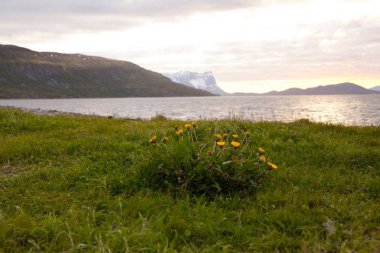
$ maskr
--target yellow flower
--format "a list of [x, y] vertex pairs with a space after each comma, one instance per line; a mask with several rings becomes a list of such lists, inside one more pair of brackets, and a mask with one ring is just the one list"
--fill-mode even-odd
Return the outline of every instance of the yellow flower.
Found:
[[157, 139], [157, 136], [153, 136], [149, 139], [149, 143], [153, 144], [156, 143]]
[[232, 141], [231, 144], [232, 145], [234, 149], [236, 149], [240, 147], [240, 143], [235, 141]]
[[267, 165], [268, 163], [268, 169], [273, 170], [277, 169], [278, 168], [277, 165], [276, 165], [272, 163], [268, 162]]
[[232, 135], [235, 140], [236, 140], [240, 137], [236, 134]]
[[196, 128], [197, 124], [198, 123], [193, 121], [191, 124], [193, 128]]
[[161, 141], [164, 143], [167, 143], [169, 139], [168, 137], [164, 136]]
[[215, 137], [216, 139], [221, 140], [223, 138], [221, 134], [216, 134]]
[[190, 124], [185, 124], [184, 127], [188, 130], [190, 130], [192, 127], [192, 125]]
[[264, 154], [265, 152], [266, 151], [262, 148], [259, 148], [258, 150], [260, 155]]
[[226, 143], [224, 141], [220, 141], [215, 143], [221, 148], [223, 148], [224, 147]]
[[226, 139], [228, 137], [228, 133], [224, 133], [223, 135], [223, 139]]
[[259, 159], [259, 163], [263, 163], [267, 161], [267, 159], [264, 155], [260, 155], [258, 161]]
[[179, 129], [176, 133], [177, 135], [182, 136], [183, 136], [183, 129]]

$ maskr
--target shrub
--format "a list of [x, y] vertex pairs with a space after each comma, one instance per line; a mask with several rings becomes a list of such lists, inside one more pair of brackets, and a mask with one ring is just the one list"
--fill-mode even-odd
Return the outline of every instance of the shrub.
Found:
[[231, 134], [225, 133], [216, 133], [209, 129], [208, 133], [202, 132], [197, 128], [197, 124], [194, 122], [191, 124], [185, 124], [184, 130], [176, 127], [170, 136], [164, 136], [159, 138], [156, 136], [150, 137], [148, 142], [152, 147], [144, 154], [144, 158], [138, 167], [135, 180], [137, 184], [142, 187], [168, 192], [178, 196], [190, 195], [211, 197], [224, 196], [237, 194], [250, 195], [254, 195], [258, 188], [262, 186], [268, 173], [278, 167], [274, 164], [269, 162], [265, 155], [265, 151], [261, 148], [252, 149], [249, 133], [235, 133]]

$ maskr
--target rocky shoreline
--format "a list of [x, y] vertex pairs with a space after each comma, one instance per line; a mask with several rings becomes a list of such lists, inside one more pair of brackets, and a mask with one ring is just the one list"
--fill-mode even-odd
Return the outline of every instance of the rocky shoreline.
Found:
[[115, 118], [112, 116], [105, 116], [93, 114], [86, 114], [70, 112], [67, 112], [55, 110], [45, 110], [38, 108], [27, 108], [23, 107], [7, 106], [0, 106], [0, 108], [5, 108], [21, 110], [21, 111], [31, 113], [38, 115], [46, 115], [50, 116], [61, 115], [67, 116], [84, 117], [92, 117], [111, 118]]

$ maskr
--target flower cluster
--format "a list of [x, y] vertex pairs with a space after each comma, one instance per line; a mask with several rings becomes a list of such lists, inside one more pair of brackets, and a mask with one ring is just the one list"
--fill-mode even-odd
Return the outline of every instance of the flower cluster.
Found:
[[[149, 138], [148, 142], [153, 145], [157, 145], [158, 144], [157, 141], [157, 136], [155, 135], [153, 136], [150, 138]], [[161, 138], [161, 142], [163, 143], [167, 143], [169, 140], [170, 139], [166, 136], [164, 136]]]
[[[214, 145], [214, 147], [216, 146], [223, 150], [227, 147], [229, 143], [231, 147], [235, 150], [241, 148], [242, 144], [245, 149], [244, 145], [248, 145], [248, 138], [250, 137], [250, 133], [246, 132], [242, 141], [240, 143], [239, 139], [239, 135], [237, 134], [233, 134], [232, 136], [232, 140], [233, 141], [229, 142], [229, 138], [230, 135], [227, 133], [220, 134], [220, 133], [215, 134], [214, 137], [216, 145]], [[269, 161], [269, 158], [265, 156], [265, 151], [261, 146], [258, 150], [257, 158], [257, 162], [261, 164], [267, 164], [267, 168], [270, 170], [278, 169], [277, 165]], [[213, 150], [209, 150], [208, 153], [209, 155], [213, 153], [215, 151]], [[219, 156], [222, 151], [217, 155]]]
[[164, 135], [159, 143], [157, 135], [151, 136], [147, 141], [156, 148], [149, 150], [146, 154], [145, 164], [140, 167], [139, 180], [146, 187], [172, 192], [178, 194], [204, 195], [208, 197], [214, 197], [220, 195], [228, 195], [238, 193], [253, 194], [263, 183], [265, 178], [269, 171], [277, 169], [277, 165], [273, 163], [262, 147], [255, 148], [249, 132], [240, 131], [235, 129], [232, 133], [228, 131], [217, 131], [211, 128], [205, 129], [196, 122], [189, 122], [181, 126], [175, 125], [173, 130]]

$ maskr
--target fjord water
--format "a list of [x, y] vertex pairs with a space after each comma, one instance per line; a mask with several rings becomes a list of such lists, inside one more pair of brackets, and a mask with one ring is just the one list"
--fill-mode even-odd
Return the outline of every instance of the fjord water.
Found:
[[347, 125], [380, 125], [380, 95], [359, 95], [295, 96], [238, 96], [210, 97], [182, 97], [148, 98], [109, 98], [87, 99], [30, 99], [0, 100], [0, 106], [11, 106], [41, 111], [50, 110], [73, 113], [89, 114], [125, 118], [135, 118], [148, 119], [158, 115], [163, 115], [169, 118], [187, 120], [210, 119], [219, 119], [235, 117], [252, 121], [282, 121], [287, 122], [305, 118], [316, 122], [335, 123]]

